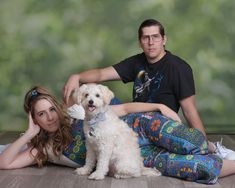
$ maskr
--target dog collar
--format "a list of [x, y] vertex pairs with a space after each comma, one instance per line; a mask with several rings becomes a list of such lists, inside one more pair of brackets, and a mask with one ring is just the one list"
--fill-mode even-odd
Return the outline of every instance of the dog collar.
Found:
[[106, 119], [105, 113], [100, 113], [96, 115], [96, 116], [89, 120], [87, 122], [90, 128], [94, 129], [94, 125], [95, 126], [97, 122], [103, 121], [107, 120]]

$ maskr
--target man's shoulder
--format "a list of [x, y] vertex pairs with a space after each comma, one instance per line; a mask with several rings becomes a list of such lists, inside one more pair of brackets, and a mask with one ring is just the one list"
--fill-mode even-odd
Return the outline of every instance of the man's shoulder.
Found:
[[127, 60], [132, 60], [136, 61], [136, 60], [140, 61], [144, 61], [146, 58], [144, 54], [145, 53], [138, 53], [140, 54], [136, 54], [129, 57], [124, 60], [124, 61]]
[[183, 67], [192, 69], [191, 68], [191, 67], [185, 60], [178, 56], [171, 53], [172, 52], [167, 51], [167, 62], [171, 65], [177, 68], [181, 68]]
[[123, 60], [115, 65], [113, 66], [126, 65], [133, 65], [131, 66], [135, 65], [135, 66], [143, 64], [146, 62], [146, 58], [144, 54], [145, 53], [141, 53], [134, 55], [127, 58]]

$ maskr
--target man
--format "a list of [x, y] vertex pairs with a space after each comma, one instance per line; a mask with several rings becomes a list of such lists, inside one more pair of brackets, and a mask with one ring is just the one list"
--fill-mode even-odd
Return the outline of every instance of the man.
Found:
[[[192, 127], [198, 129], [206, 136], [204, 127], [197, 110], [195, 100], [195, 89], [192, 70], [190, 66], [185, 61], [165, 50], [165, 47], [167, 39], [165, 33], [164, 28], [161, 23], [153, 19], [148, 19], [141, 24], [138, 31], [139, 44], [143, 51], [143, 53], [132, 56], [124, 60], [119, 63], [109, 67], [101, 69], [93, 69], [77, 74], [71, 75], [64, 87], [64, 98], [67, 103], [72, 91], [81, 84], [92, 82], [99, 82], [111, 80], [121, 80], [125, 83], [130, 82], [134, 82], [133, 91], [133, 101], [163, 103], [178, 113], [180, 107], [181, 107], [185, 118], [191, 128]], [[209, 142], [209, 150], [212, 154], [216, 149], [224, 159], [227, 154], [233, 152], [233, 151], [220, 146], [219, 142], [216, 144]], [[221, 155], [221, 151], [219, 148], [226, 152]], [[235, 151], [234, 153], [234, 161], [235, 159]]]

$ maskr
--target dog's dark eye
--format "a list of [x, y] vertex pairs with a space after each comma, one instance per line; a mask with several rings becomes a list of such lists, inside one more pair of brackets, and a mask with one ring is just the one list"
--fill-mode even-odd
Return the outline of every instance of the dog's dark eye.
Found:
[[98, 94], [96, 94], [96, 97], [100, 97], [100, 95]]
[[90, 94], [85, 94], [86, 99], [89, 95]]

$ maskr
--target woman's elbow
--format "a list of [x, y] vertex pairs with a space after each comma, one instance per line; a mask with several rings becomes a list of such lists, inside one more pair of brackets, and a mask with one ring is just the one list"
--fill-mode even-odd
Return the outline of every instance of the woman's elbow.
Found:
[[9, 162], [8, 164], [4, 159], [3, 161], [0, 157], [0, 169], [4, 170], [5, 169], [11, 169]]
[[4, 156], [1, 156], [0, 154], [0, 169], [5, 170], [9, 169], [13, 169], [12, 164], [9, 160], [6, 160], [8, 159]]

